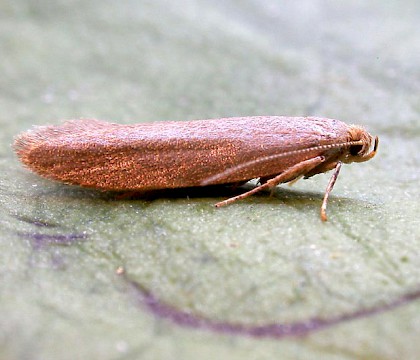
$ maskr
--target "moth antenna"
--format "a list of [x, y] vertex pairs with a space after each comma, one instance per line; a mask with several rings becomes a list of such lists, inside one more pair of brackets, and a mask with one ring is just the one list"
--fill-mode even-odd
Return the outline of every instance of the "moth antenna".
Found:
[[[265, 156], [245, 162], [243, 163], [227, 169], [219, 173], [205, 179], [199, 184], [202, 186], [206, 186], [212, 184], [237, 172], [243, 169], [254, 166], [254, 165], [268, 161], [271, 161], [283, 157], [292, 155], [297, 154], [319, 150], [326, 150], [330, 149], [356, 145], [363, 145], [363, 141], [360, 140], [356, 141], [350, 141], [342, 143], [323, 145], [315, 146], [315, 147], [296, 150]], [[375, 147], [377, 144], [376, 137], [375, 142]], [[372, 157], [375, 155], [373, 153]]]

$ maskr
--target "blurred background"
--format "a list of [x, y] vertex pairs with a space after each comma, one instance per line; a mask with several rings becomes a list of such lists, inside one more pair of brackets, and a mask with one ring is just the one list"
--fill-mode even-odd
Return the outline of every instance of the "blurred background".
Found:
[[[122, 1], [36, 0], [1, 1], [0, 6], [0, 271], [0, 358], [5, 359], [214, 359], [287, 359], [416, 358], [419, 353], [420, 321], [418, 295], [420, 272], [419, 242], [420, 58], [420, 1], [240, 0]], [[341, 174], [329, 205], [330, 223], [321, 225], [317, 214], [329, 174], [276, 191], [274, 198], [263, 194], [217, 212], [212, 206], [220, 196], [127, 201], [111, 201], [96, 192], [69, 187], [38, 178], [21, 167], [10, 147], [14, 136], [34, 125], [55, 124], [65, 119], [91, 117], [121, 123], [131, 123], [162, 120], [186, 120], [249, 115], [311, 115], [329, 117], [364, 125], [381, 140], [378, 157], [366, 164], [347, 167]], [[257, 325], [307, 322], [314, 318], [331, 319], [373, 308], [379, 311], [352, 322], [338, 321], [337, 326], [302, 337], [259, 337], [182, 325], [145, 306], [144, 288], [176, 312], [225, 324], [244, 324], [251, 329]], [[387, 310], [385, 305], [397, 302], [405, 305]], [[120, 266], [126, 270], [124, 278], [114, 273]]]

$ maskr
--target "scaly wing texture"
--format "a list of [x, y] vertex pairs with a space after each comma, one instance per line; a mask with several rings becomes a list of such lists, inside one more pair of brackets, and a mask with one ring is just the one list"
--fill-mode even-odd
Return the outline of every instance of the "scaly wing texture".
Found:
[[[66, 121], [63, 125], [38, 127], [20, 135], [15, 142], [15, 149], [20, 159], [28, 168], [44, 177], [82, 186], [113, 190], [141, 190], [197, 186], [205, 179], [235, 166], [264, 156], [333, 142], [340, 138], [345, 140], [347, 125], [336, 120], [312, 118], [280, 117], [247, 117], [243, 118], [214, 119], [201, 121], [146, 123], [131, 125], [119, 125], [91, 119]], [[273, 161], [264, 162], [232, 174], [228, 178], [220, 179], [218, 183], [236, 182], [279, 173], [297, 162], [314, 155], [310, 153]]]

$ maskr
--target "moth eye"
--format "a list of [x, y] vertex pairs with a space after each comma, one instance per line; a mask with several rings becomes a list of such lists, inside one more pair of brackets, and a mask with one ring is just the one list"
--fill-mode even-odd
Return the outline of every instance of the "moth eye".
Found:
[[349, 151], [352, 156], [357, 156], [359, 153], [363, 148], [363, 146], [361, 145], [354, 145], [350, 146], [350, 147]]

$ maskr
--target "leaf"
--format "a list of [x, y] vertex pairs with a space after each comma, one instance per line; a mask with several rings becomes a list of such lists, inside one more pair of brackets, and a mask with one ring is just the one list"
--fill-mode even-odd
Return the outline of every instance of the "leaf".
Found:
[[[282, 3], [269, 1], [117, 2], [43, 1], [29, 4], [18, 2], [0, 4], [0, 43], [2, 47], [0, 93], [0, 215], [1, 223], [0, 260], [1, 288], [0, 359], [142, 358], [223, 359], [283, 358], [398, 358], [415, 359], [419, 351], [420, 320], [419, 191], [419, 143], [418, 68], [418, 4], [410, 3], [323, 4], [311, 2]], [[169, 191], [133, 199], [116, 199], [114, 195], [64, 185], [42, 179], [22, 168], [10, 147], [12, 137], [34, 125], [57, 124], [63, 119], [86, 117], [122, 123], [163, 120], [256, 115], [321, 115], [364, 125], [381, 140], [376, 158], [366, 163], [344, 166], [329, 202], [327, 223], [320, 222], [319, 209], [329, 174], [277, 188], [272, 196], [262, 193], [217, 210], [211, 205], [246, 188]]]

